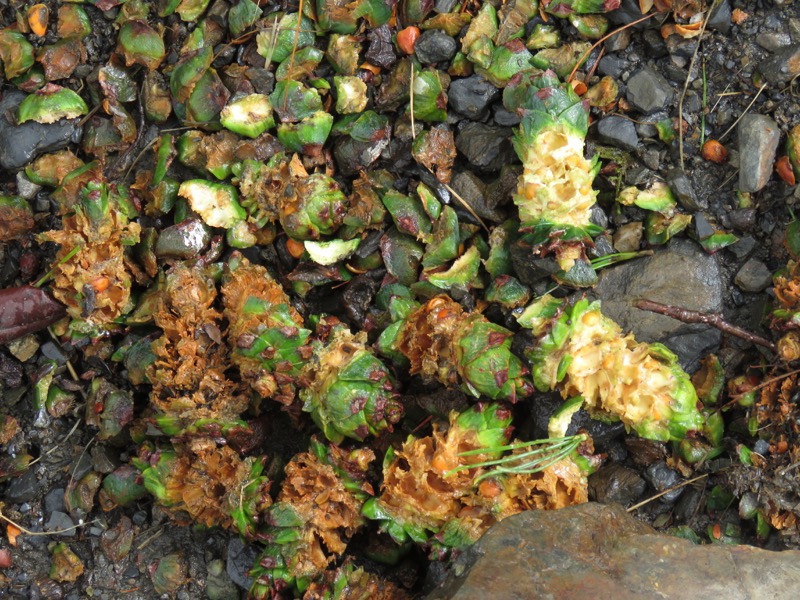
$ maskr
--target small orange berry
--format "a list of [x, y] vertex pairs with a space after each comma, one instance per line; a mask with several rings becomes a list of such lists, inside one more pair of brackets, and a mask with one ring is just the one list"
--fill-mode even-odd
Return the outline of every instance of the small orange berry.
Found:
[[305, 252], [305, 248], [303, 242], [288, 238], [286, 244], [287, 249], [290, 254], [295, 258], [299, 259], [303, 254]]
[[30, 8], [27, 13], [27, 20], [32, 32], [38, 36], [44, 36], [47, 30], [49, 18], [49, 8], [44, 4], [39, 3], [31, 7]]
[[414, 53], [415, 46], [416, 42], [420, 35], [420, 29], [414, 26], [409, 26], [397, 33], [397, 45], [402, 52], [409, 55]]
[[708, 139], [703, 145], [701, 151], [701, 156], [706, 160], [720, 164], [724, 163], [728, 158], [728, 151], [718, 140]]
[[775, 166], [776, 171], [780, 178], [788, 185], [792, 186], [796, 184], [796, 178], [788, 156], [782, 156], [777, 159]]

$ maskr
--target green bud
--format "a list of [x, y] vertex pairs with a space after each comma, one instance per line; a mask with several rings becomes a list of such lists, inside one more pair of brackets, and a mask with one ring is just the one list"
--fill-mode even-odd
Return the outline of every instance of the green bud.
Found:
[[566, 79], [574, 68], [579, 64], [583, 64], [588, 56], [588, 51], [591, 46], [591, 42], [575, 42], [564, 44], [558, 48], [543, 49], [536, 53], [531, 60], [531, 64], [536, 68], [553, 70], [560, 78]]
[[328, 61], [337, 73], [345, 75], [355, 75], [358, 69], [361, 44], [355, 36], [335, 33], [329, 36], [328, 45], [325, 55]]
[[222, 111], [220, 118], [222, 125], [231, 131], [250, 138], [255, 138], [274, 126], [275, 122], [269, 97], [262, 94], [250, 94], [230, 102]]
[[467, 290], [471, 288], [479, 288], [483, 287], [482, 282], [478, 278], [478, 272], [481, 262], [480, 254], [477, 247], [473, 245], [460, 257], [456, 259], [448, 270], [425, 275], [423, 278], [438, 288], [448, 290], [456, 289], [461, 290]]
[[8, 29], [2, 29], [0, 32], [0, 59], [3, 63], [5, 75], [7, 79], [11, 79], [23, 73], [29, 69], [34, 65], [34, 57], [33, 46], [30, 44], [22, 33]]
[[446, 205], [441, 215], [434, 224], [431, 239], [426, 246], [422, 262], [423, 268], [428, 269], [440, 266], [457, 257], [460, 240], [459, 235], [459, 224], [457, 215], [452, 207]]
[[0, 195], [0, 241], [5, 242], [18, 238], [33, 230], [35, 224], [33, 218], [33, 212], [30, 206], [26, 200], [19, 196], [10, 196]]
[[67, 511], [76, 518], [82, 519], [91, 511], [94, 505], [94, 497], [101, 484], [102, 477], [92, 470], [79, 480], [72, 479], [65, 492], [64, 500]]
[[216, 119], [226, 104], [230, 94], [214, 69], [208, 69], [196, 84], [182, 114], [180, 105], [175, 106], [176, 114], [185, 121], [200, 123], [210, 123]]
[[285, 80], [278, 82], [269, 98], [271, 103], [282, 122], [296, 122], [313, 115], [318, 112], [323, 110], [322, 99], [316, 90], [307, 87], [298, 81]]
[[185, 181], [181, 184], [178, 193], [182, 197], [187, 199], [192, 209], [199, 214], [208, 225], [212, 227], [230, 228], [240, 221], [246, 219], [247, 215], [245, 211], [238, 202], [238, 193], [235, 187], [226, 184], [209, 182], [210, 181], [196, 179]]
[[163, 123], [168, 119], [172, 111], [172, 106], [169, 88], [163, 76], [159, 72], [153, 71], [148, 71], [144, 76], [142, 87], [143, 102], [145, 113], [148, 119], [156, 123]]
[[382, 201], [399, 231], [412, 236], [421, 241], [427, 239], [432, 230], [432, 224], [419, 198], [403, 194], [395, 190], [388, 190], [383, 196]]
[[466, 33], [462, 39], [462, 52], [468, 55], [474, 43], [482, 38], [490, 40], [494, 38], [498, 31], [499, 25], [496, 10], [491, 3], [483, 3], [477, 15], [472, 19], [469, 27]]
[[62, 39], [73, 37], [84, 38], [91, 34], [92, 30], [90, 19], [84, 8], [75, 4], [63, 4], [58, 11], [58, 24], [57, 29], [58, 37]]
[[59, 582], [75, 582], [84, 573], [84, 566], [80, 558], [64, 543], [56, 543], [52, 549], [52, 562], [49, 574], [50, 578]]
[[533, 56], [521, 41], [516, 39], [494, 48], [491, 55], [489, 65], [485, 67], [477, 66], [475, 71], [484, 77], [494, 85], [498, 87], [505, 87], [511, 78], [519, 72], [531, 69], [531, 60]]
[[70, 89], [50, 83], [36, 92], [27, 96], [18, 107], [17, 117], [19, 125], [30, 120], [45, 124], [53, 123], [63, 118], [74, 118], [87, 114], [89, 108], [80, 96]]
[[651, 212], [646, 217], [644, 222], [646, 238], [649, 245], [658, 245], [665, 244], [671, 238], [684, 230], [691, 222], [693, 216], [686, 214], [676, 213], [670, 217], [668, 217], [656, 212]]
[[118, 506], [128, 506], [146, 495], [147, 491], [144, 486], [138, 483], [141, 475], [137, 469], [130, 465], [122, 465], [104, 478], [101, 487], [98, 498], [99, 503], [102, 509], [107, 512]]
[[447, 96], [444, 90], [449, 83], [449, 78], [443, 85], [442, 78], [443, 74], [439, 71], [433, 70], [426, 70], [415, 74], [412, 90], [414, 103], [413, 112], [415, 118], [427, 122], [444, 122], [447, 118]]
[[175, 100], [182, 103], [188, 100], [197, 84], [210, 67], [214, 59], [213, 48], [209, 47], [204, 47], [199, 50], [182, 58], [176, 65], [170, 76], [170, 90]]
[[262, 9], [252, 0], [239, 0], [239, 2], [228, 11], [228, 27], [231, 35], [235, 38], [257, 22], [262, 14]]
[[300, 178], [287, 186], [280, 209], [280, 222], [287, 234], [295, 240], [314, 240], [323, 235], [333, 234], [341, 223], [346, 209], [346, 198], [335, 181], [329, 176], [322, 173], [315, 173], [306, 178]]
[[400, 284], [409, 286], [417, 281], [421, 262], [424, 252], [423, 246], [410, 236], [399, 231], [396, 227], [391, 227], [381, 240], [380, 248], [384, 264], [389, 274], [396, 278]]
[[608, 29], [609, 24], [607, 18], [602, 15], [596, 14], [586, 14], [584, 15], [572, 14], [568, 16], [570, 22], [576, 29], [582, 38], [592, 40], [596, 40], [602, 37]]
[[336, 111], [340, 114], [352, 114], [362, 112], [366, 107], [368, 99], [366, 83], [356, 76], [334, 76], [334, 84], [336, 91], [337, 98], [336, 105]]
[[329, 134], [333, 124], [333, 116], [325, 111], [319, 111], [303, 119], [298, 123], [282, 123], [278, 126], [277, 135], [280, 142], [291, 152], [301, 152], [309, 156], [318, 156]]
[[529, 302], [531, 295], [531, 290], [516, 278], [509, 275], [500, 275], [488, 286], [485, 296], [486, 301], [499, 303], [506, 308], [512, 309], [524, 306]]
[[[320, 50], [313, 46], [308, 46], [299, 50], [282, 61], [276, 70], [275, 75], [277, 81], [292, 80], [301, 80], [310, 77], [324, 57], [324, 53]], [[315, 85], [314, 80], [310, 84]]]
[[183, 21], [188, 22], [196, 22], [206, 9], [211, 1], [209, 0], [182, 0], [175, 10], [180, 16]]
[[124, 23], [120, 29], [118, 40], [118, 44], [125, 58], [126, 66], [140, 64], [151, 70], [157, 69], [163, 60], [166, 53], [162, 35], [145, 21], [135, 20]]
[[276, 62], [280, 63], [290, 56], [293, 52], [306, 47], [314, 45], [315, 39], [315, 26], [311, 20], [297, 13], [284, 14], [279, 20], [277, 15], [268, 17], [266, 26], [258, 35], [256, 39], [258, 54], [265, 58], [267, 63]]
[[552, 25], [540, 24], [536, 24], [525, 46], [531, 50], [539, 50], [549, 48], [555, 48], [561, 44], [561, 38], [559, 30]]
[[678, 204], [669, 185], [663, 182], [656, 182], [644, 190], [640, 190], [634, 186], [628, 187], [621, 191], [618, 197], [618, 201], [622, 204], [628, 206], [635, 205], [642, 209], [655, 211], [665, 215], [671, 215]]
[[149, 574], [156, 594], [160, 595], [165, 594], [174, 595], [181, 586], [188, 581], [188, 570], [186, 562], [182, 554], [176, 552], [162, 557], [155, 564], [148, 567]]

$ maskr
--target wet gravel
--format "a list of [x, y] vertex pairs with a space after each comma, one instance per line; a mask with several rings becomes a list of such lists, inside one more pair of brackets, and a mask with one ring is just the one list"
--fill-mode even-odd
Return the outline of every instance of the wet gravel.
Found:
[[[601, 191], [597, 220], [608, 226], [609, 236], [597, 245], [622, 250], [641, 248], [643, 212], [635, 207], [618, 207], [611, 200], [618, 186], [668, 181], [682, 209], [694, 215], [693, 233], [700, 238], [720, 227], [735, 232], [740, 241], [716, 254], [713, 260], [685, 235], [663, 254], [664, 263], [633, 263], [614, 268], [594, 292], [624, 329], [633, 329], [641, 339], [663, 341], [680, 355], [683, 364], [693, 370], [706, 352], [717, 350], [730, 375], [762, 359], [761, 353], [744, 341], [724, 336], [709, 327], [666, 326], [658, 317], [632, 310], [630, 301], [640, 281], [662, 280], [666, 301], [715, 312], [745, 329], [764, 333], [763, 314], [770, 301], [771, 275], [787, 262], [783, 233], [800, 196], [800, 187], [786, 184], [774, 174], [775, 157], [784, 154], [785, 131], [800, 122], [800, 103], [795, 78], [800, 72], [800, 7], [791, 2], [724, 0], [710, 19], [700, 55], [695, 58], [696, 39], [663, 38], [653, 20], [612, 37], [589, 61], [597, 63], [589, 87], [605, 75], [615, 78], [625, 104], [607, 112], [593, 107], [588, 147], [626, 170], [620, 182], [614, 169], [603, 169], [595, 184]], [[148, 499], [105, 513], [95, 504], [86, 515], [67, 508], [63, 493], [90, 471], [106, 474], [129, 459], [130, 439], [97, 443], [94, 430], [82, 424], [84, 406], [78, 393], [75, 408], [37, 428], [29, 384], [46, 358], [58, 362], [58, 378], [69, 379], [65, 364], [81, 363], [78, 348], [56, 344], [43, 333], [30, 336], [28, 353], [20, 344], [0, 346], [0, 415], [13, 415], [24, 428], [24, 437], [3, 448], [9, 458], [28, 451], [37, 461], [20, 475], [0, 485], [0, 505], [4, 515], [34, 532], [62, 532], [51, 536], [21, 535], [12, 551], [13, 566], [0, 570], [0, 598], [84, 598], [145, 600], [158, 597], [149, 575], [163, 558], [176, 552], [185, 566], [186, 579], [175, 598], [242, 598], [255, 552], [229, 533], [178, 527]], [[508, 198], [520, 169], [509, 138], [519, 118], [502, 107], [501, 90], [479, 75], [454, 77], [448, 91], [449, 121], [459, 154], [450, 186], [481, 218], [500, 223], [509, 213]], [[710, 486], [669, 489], [689, 477], [667, 460], [668, 449], [659, 443], [623, 442], [623, 431], [599, 428], [595, 440], [610, 460], [590, 481], [594, 500], [631, 504], [659, 492], [668, 492], [642, 510], [640, 516], [659, 526], [684, 524], [702, 533], [711, 520], [704, 508]], [[35, 157], [79, 141], [82, 131], [77, 121], [15, 126], [5, 116], [23, 97], [5, 85], [0, 105], [0, 184], [32, 199], [41, 231], [51, 228], [48, 194], [17, 180], [16, 171]], [[199, 219], [160, 229], [155, 256], [181, 258], [194, 257], [211, 243], [211, 233]], [[107, 62], [116, 35], [112, 17], [89, 6], [94, 32], [87, 41], [88, 61], [66, 83], [77, 90], [90, 65]], [[362, 277], [339, 296], [311, 295], [309, 303], [324, 306], [346, 303], [345, 318], [362, 327], [376, 281]], [[0, 243], [0, 282], [5, 288], [32, 279], [23, 277], [32, 242]], [[49, 578], [53, 540], [65, 541], [84, 563], [85, 573], [77, 583], [58, 583]], [[454, 37], [429, 29], [417, 41], [417, 58], [424, 64], [446, 66], [460, 46]], [[386, 70], [397, 62], [387, 27], [367, 32], [366, 59]], [[411, 137], [395, 135], [374, 165], [409, 165], [410, 174], [422, 178], [408, 158]], [[729, 160], [718, 165], [700, 157], [701, 139], [719, 139], [729, 150]], [[641, 18], [637, 2], [626, 0], [610, 19], [619, 26]], [[682, 143], [660, 139], [657, 123], [679, 128], [681, 117], [686, 131]], [[521, 278], [538, 292], [548, 288], [539, 275], [516, 262]], [[271, 74], [254, 64], [263, 77], [252, 77], [256, 91], [269, 93], [275, 83]], [[743, 524], [743, 539], [755, 542], [753, 529], [731, 505], [724, 518]], [[95, 357], [78, 376], [88, 378], [103, 371], [107, 357]], [[0, 3], [0, 17], [5, 25], [16, 20], [9, 3]], [[575, 38], [575, 30], [567, 22], [558, 21], [566, 40]], [[739, 24], [730, 22], [733, 8], [750, 16]], [[146, 393], [137, 389], [133, 395], [138, 407], [147, 403]], [[224, 52], [216, 56], [220, 66], [239, 57]], [[170, 18], [176, 40], [186, 25]], [[47, 247], [38, 262], [50, 263]], [[473, 219], [459, 207], [459, 218]], [[529, 421], [547, 421], [534, 413]]]

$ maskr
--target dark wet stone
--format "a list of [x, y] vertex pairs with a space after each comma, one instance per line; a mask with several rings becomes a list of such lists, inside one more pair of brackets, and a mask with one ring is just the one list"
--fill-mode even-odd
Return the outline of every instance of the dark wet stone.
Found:
[[53, 512], [58, 511], [65, 512], [64, 488], [56, 488], [48, 492], [44, 499], [44, 504], [45, 516], [49, 516]]
[[734, 281], [739, 288], [746, 292], [760, 292], [764, 290], [772, 284], [772, 273], [764, 263], [756, 259], [751, 258], [742, 266], [736, 274]]
[[422, 64], [433, 64], [449, 60], [453, 58], [458, 50], [458, 45], [455, 39], [438, 29], [430, 29], [425, 31], [421, 34], [414, 47], [415, 55]]
[[[645, 472], [645, 476], [652, 487], [659, 493], [663, 492], [680, 484], [682, 480], [679, 474], [675, 471], [669, 468], [664, 461], [658, 461], [648, 466]], [[667, 503], [671, 503], [676, 501], [684, 491], [684, 487], [680, 487], [663, 494], [660, 498], [660, 500]]]
[[13, 478], [8, 485], [5, 494], [5, 501], [8, 503], [20, 503], [32, 501], [35, 497], [38, 491], [46, 485], [46, 480], [39, 480], [36, 475], [35, 469], [27, 469], [21, 476]]
[[60, 511], [55, 511], [51, 513], [50, 517], [45, 526], [45, 530], [51, 532], [61, 532], [56, 535], [66, 537], [75, 535], [74, 523], [71, 517], [67, 513]]
[[[607, 13], [606, 16], [611, 23], [621, 25], [626, 25], [642, 18], [642, 12], [637, 0], [622, 0], [618, 8]], [[647, 23], [640, 23], [632, 27], [635, 29], [641, 29], [645, 27]]]
[[700, 324], [686, 324], [666, 316], [638, 309], [634, 305], [640, 298], [702, 312], [720, 312], [723, 306], [722, 290], [724, 286], [720, 269], [715, 257], [705, 253], [699, 245], [687, 239], [673, 239], [664, 250], [657, 250], [653, 256], [624, 263], [602, 272], [596, 291], [601, 300], [604, 314], [618, 323], [624, 331], [632, 331], [639, 341], [664, 343], [677, 354], [683, 366], [690, 369], [696, 365], [700, 358], [718, 346], [722, 335], [711, 326]]
[[23, 370], [22, 363], [12, 356], [3, 351], [0, 351], [0, 382], [8, 389], [18, 388], [22, 382]]
[[751, 207], [751, 208], [736, 209], [730, 212], [728, 216], [732, 227], [741, 231], [748, 231], [754, 227], [756, 223], [757, 213], [757, 209]]
[[714, 232], [714, 228], [703, 213], [698, 213], [694, 215], [692, 226], [697, 238], [702, 240], [711, 236]]
[[615, 55], [605, 55], [600, 61], [598, 65], [598, 71], [600, 74], [610, 76], [615, 78], [619, 78], [627, 67], [629, 63], [624, 59]]
[[756, 242], [754, 238], [750, 236], [746, 236], [741, 238], [734, 244], [726, 248], [735, 255], [738, 260], [746, 258], [755, 250]]
[[687, 486], [684, 492], [675, 506], [675, 517], [681, 522], [687, 523], [698, 514], [701, 509], [700, 504], [704, 498], [704, 492], [691, 486]]
[[7, 170], [17, 170], [39, 155], [64, 148], [71, 142], [76, 143], [80, 141], [82, 134], [82, 128], [78, 126], [79, 119], [63, 119], [51, 124], [42, 124], [31, 121], [18, 125], [16, 121], [16, 109], [27, 95], [17, 91], [7, 91], [0, 102], [0, 167]]
[[698, 41], [692, 38], [686, 39], [678, 35], [671, 35], [666, 41], [667, 50], [673, 59], [679, 59], [677, 64], [687, 65], [696, 51], [698, 46]]
[[[500, 91], [485, 79], [477, 74], [466, 78], [454, 80], [448, 89], [448, 102], [455, 111], [472, 120], [481, 118], [489, 104], [499, 97]], [[504, 126], [504, 123], [497, 123]], [[505, 111], [510, 115], [514, 115]]]
[[17, 194], [19, 195], [27, 200], [32, 200], [42, 188], [42, 186], [35, 184], [29, 180], [23, 170], [16, 173]]
[[696, 194], [692, 183], [689, 177], [678, 167], [669, 171], [666, 177], [667, 181], [681, 206], [687, 210], [693, 212], [702, 209], [707, 208], [707, 204], [699, 200]]
[[588, 481], [589, 488], [594, 500], [604, 503], [617, 503], [626, 506], [633, 502], [643, 494], [647, 486], [645, 480], [633, 470], [617, 463], [610, 463], [591, 475]]
[[504, 219], [504, 213], [496, 208], [492, 203], [488, 195], [486, 184], [472, 171], [455, 171], [450, 184], [452, 188], [480, 217], [494, 221], [499, 222]]
[[633, 106], [644, 113], [649, 113], [664, 109], [670, 104], [674, 95], [673, 90], [668, 81], [659, 73], [650, 68], [645, 67], [632, 76], [627, 83], [627, 91], [626, 96]]
[[800, 44], [796, 43], [782, 49], [766, 60], [761, 62], [758, 66], [758, 70], [763, 77], [769, 84], [776, 85], [782, 85], [787, 83], [800, 73]]
[[731, 24], [731, 8], [729, 0], [723, 0], [712, 12], [709, 18], [707, 26], [710, 29], [715, 29], [724, 35], [728, 34]]
[[499, 171], [501, 167], [514, 161], [517, 157], [510, 143], [511, 129], [493, 126], [475, 122], [470, 122], [460, 130], [456, 136], [455, 143], [458, 150], [466, 159], [472, 167], [489, 172]]
[[492, 598], [534, 598], [568, 600], [587, 598], [613, 598], [617, 600], [700, 598], [723, 598], [727, 600], [794, 600], [800, 587], [800, 551], [773, 552], [744, 545], [694, 545], [691, 541], [662, 534], [628, 514], [622, 506], [589, 503], [554, 511], [527, 511], [504, 520], [496, 525], [475, 544], [456, 559], [449, 578], [428, 596], [428, 600], [484, 600], [489, 589]]
[[605, 43], [606, 52], [619, 52], [625, 50], [630, 44], [632, 35], [632, 31], [629, 27], [628, 29], [623, 29], [609, 38]]
[[252, 544], [246, 544], [237, 537], [232, 537], [229, 542], [227, 548], [227, 557], [226, 570], [227, 574], [234, 583], [241, 588], [249, 590], [253, 581], [249, 574], [250, 569], [252, 569], [258, 554], [258, 549]]
[[603, 142], [625, 150], [632, 151], [636, 149], [639, 141], [634, 124], [630, 120], [617, 116], [608, 116], [599, 121], [597, 129], [598, 135]]
[[451, 12], [458, 2], [458, 0], [436, 0], [434, 5], [434, 9], [438, 14], [447, 13]]
[[211, 233], [208, 227], [200, 219], [187, 219], [181, 223], [165, 228], [160, 232], [155, 248], [155, 254], [159, 257], [169, 257], [183, 259], [188, 259], [198, 256], [211, 239]]
[[[780, 136], [780, 130], [776, 122], [768, 116], [759, 114], [747, 114], [741, 120], [738, 126], [738, 147], [740, 156], [739, 173], [739, 190], [746, 192], [757, 192], [765, 186], [771, 176]], [[797, 59], [800, 64], [800, 52]]]
[[791, 45], [792, 41], [791, 37], [788, 33], [770, 32], [764, 32], [756, 36], [755, 40], [758, 45], [768, 51], [773, 53]]
[[40, 348], [40, 349], [46, 358], [54, 360], [59, 364], [62, 365], [66, 363], [68, 357], [61, 349], [61, 348], [51, 341], [44, 342]]
[[506, 127], [512, 127], [518, 125], [521, 121], [520, 117], [516, 114], [506, 110], [505, 108], [497, 104], [494, 109], [494, 119], [496, 124]]
[[666, 43], [658, 31], [654, 29], [650, 29], [642, 33], [642, 39], [646, 54], [654, 58], [659, 58], [667, 55], [668, 53]]

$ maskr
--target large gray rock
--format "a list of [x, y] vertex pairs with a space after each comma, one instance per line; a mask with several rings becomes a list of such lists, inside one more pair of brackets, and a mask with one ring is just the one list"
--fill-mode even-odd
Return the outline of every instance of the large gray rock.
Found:
[[673, 99], [674, 93], [668, 81], [659, 73], [649, 67], [645, 67], [632, 76], [627, 83], [627, 98], [633, 106], [644, 113], [651, 113], [666, 108]]
[[508, 128], [492, 126], [477, 122], [471, 122], [460, 129], [455, 138], [455, 143], [458, 150], [466, 159], [471, 166], [482, 171], [495, 172], [500, 170], [503, 165], [509, 164], [516, 159], [516, 155], [511, 144], [511, 130]]
[[690, 541], [661, 534], [627, 514], [623, 507], [590, 503], [555, 511], [529, 511], [508, 518], [496, 525], [477, 543], [456, 560], [451, 577], [438, 589], [428, 596], [428, 600], [483, 600], [487, 598], [555, 600], [583, 600], [587, 598], [625, 600], [682, 600], [687, 598], [737, 600], [795, 600], [800, 589], [800, 551], [772, 552], [748, 546], [695, 545]]
[[771, 175], [780, 137], [780, 130], [776, 122], [771, 118], [765, 115], [755, 114], [748, 114], [743, 117], [738, 126], [738, 147], [740, 156], [739, 175], [739, 189], [744, 192], [756, 192], [762, 189], [767, 183]]
[[715, 257], [707, 254], [695, 243], [686, 239], [674, 239], [662, 250], [656, 250], [654, 256], [627, 262], [602, 272], [596, 292], [602, 303], [603, 313], [618, 323], [624, 331], [632, 331], [639, 341], [663, 343], [676, 353], [685, 368], [693, 369], [701, 357], [716, 348], [721, 340], [721, 332], [705, 324], [687, 324], [670, 317], [636, 308], [634, 304], [643, 299], [701, 312], [720, 312], [723, 306], [723, 284], [721, 272]]
[[13, 171], [21, 168], [41, 154], [64, 148], [71, 142], [76, 143], [80, 141], [83, 129], [78, 125], [79, 119], [62, 119], [51, 124], [42, 124], [31, 121], [18, 125], [16, 121], [16, 109], [27, 95], [16, 90], [6, 92], [0, 101], [0, 168]]

